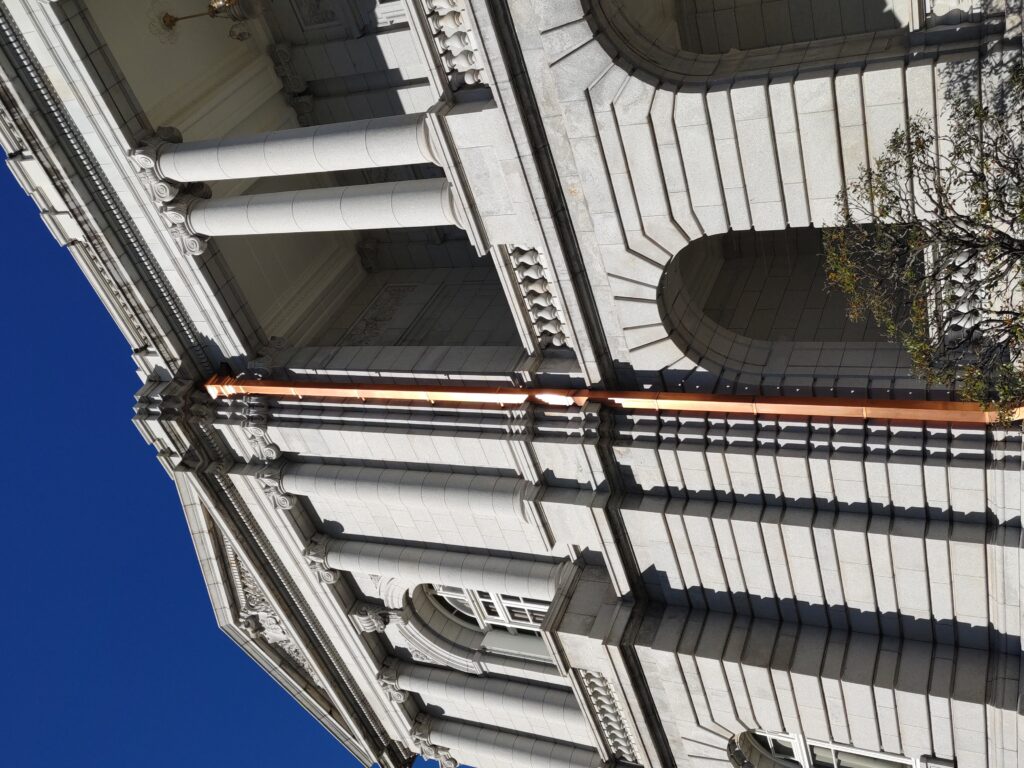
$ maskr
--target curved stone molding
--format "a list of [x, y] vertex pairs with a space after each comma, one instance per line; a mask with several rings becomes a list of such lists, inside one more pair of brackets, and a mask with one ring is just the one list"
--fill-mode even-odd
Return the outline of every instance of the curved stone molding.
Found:
[[610, 752], [618, 758], [631, 762], [637, 762], [637, 751], [631, 730], [624, 717], [617, 695], [605, 676], [597, 672], [585, 670], [578, 671], [588, 701], [595, 715], [604, 741]]
[[509, 261], [536, 335], [542, 347], [570, 347], [561, 308], [554, 294], [554, 287], [544, 255], [536, 248], [512, 245], [507, 247], [507, 257]]
[[429, 29], [434, 35], [435, 49], [446, 72], [452, 91], [464, 86], [471, 86], [486, 82], [486, 76], [482, 61], [474, 35], [468, 23], [469, 17], [464, 4], [461, 0], [422, 0]]
[[242, 564], [231, 545], [225, 542], [226, 560], [237, 603], [237, 623], [240, 629], [252, 639], [260, 639], [280, 650], [319, 687], [324, 687], [319, 675], [293, 637], [285, 622], [271, 603], [252, 573]]
[[459, 634], [464, 634], [464, 627], [453, 627], [446, 618], [437, 628], [431, 621], [436, 618], [423, 588], [412, 591], [406, 598], [401, 621], [397, 623], [398, 632], [416, 660], [429, 663], [474, 675], [482, 675], [485, 671], [482, 661], [483, 653], [480, 646], [484, 638], [484, 632], [477, 632], [474, 640], [475, 648], [451, 641], [448, 635], [463, 629]]
[[431, 740], [431, 726], [432, 720], [429, 715], [420, 714], [416, 719], [410, 732], [410, 736], [417, 750], [424, 758], [438, 761], [440, 768], [457, 768], [460, 764], [452, 755], [447, 747], [435, 745]]
[[[843, 26], [847, 15], [805, 18], [797, 28], [790, 29], [790, 16], [801, 14], [798, 3], [716, 3], [713, 26], [720, 28], [722, 35], [702, 36], [704, 17], [712, 15], [692, 0], [674, 3], [675, 18], [651, 12], [653, 4], [638, 4], [631, 0], [589, 0], [589, 20], [595, 31], [607, 40], [606, 47], [650, 75], [668, 82], [742, 76], [790, 65], [796, 60], [812, 65], [827, 65], [844, 54], [842, 50], [868, 51], [871, 56], [905, 55], [913, 46], [932, 42], [918, 32], [921, 28], [935, 26], [935, 15], [930, 9], [923, 16], [916, 0], [893, 0], [883, 13], [869, 12], [870, 2], [862, 2], [863, 9], [850, 10], [859, 21]], [[958, 19], [956, 33], [946, 35], [943, 41], [974, 40], [987, 34], [997, 34], [1003, 29], [1002, 12], [993, 9], [974, 18]]]
[[364, 631], [380, 631], [392, 623], [406, 648], [418, 659], [475, 675], [483, 674], [491, 666], [490, 655], [485, 647], [485, 631], [471, 630], [439, 608], [427, 593], [426, 585], [438, 582], [456, 584], [460, 586], [551, 601], [578, 570], [569, 558], [556, 562], [545, 562], [487, 555], [471, 555], [458, 552], [335, 538], [317, 532], [304, 551], [306, 562], [324, 583], [335, 583], [344, 571], [369, 576], [386, 607], [367, 611], [364, 619], [355, 608], [353, 618]]

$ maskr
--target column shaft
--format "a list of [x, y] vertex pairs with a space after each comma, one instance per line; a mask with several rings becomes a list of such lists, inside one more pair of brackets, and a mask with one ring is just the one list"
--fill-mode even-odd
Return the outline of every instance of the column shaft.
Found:
[[471, 723], [436, 717], [431, 723], [431, 741], [450, 750], [451, 754], [463, 764], [477, 766], [513, 766], [529, 768], [598, 768], [602, 763], [600, 756], [595, 750], [581, 746], [537, 738], [507, 731], [482, 727]]
[[483, 724], [509, 728], [518, 732], [583, 744], [589, 743], [592, 737], [586, 721], [572, 692], [568, 690], [493, 677], [471, 675], [448, 669], [404, 662], [395, 665], [399, 689], [419, 694], [427, 706], [440, 706], [448, 717], [479, 722]]
[[189, 230], [197, 235], [216, 236], [379, 229], [424, 226], [460, 225], [456, 213], [451, 187], [446, 179], [428, 179], [253, 195], [219, 199], [194, 201], [186, 211], [186, 223]]
[[565, 562], [551, 563], [487, 555], [479, 555], [409, 546], [340, 539], [328, 539], [326, 543], [326, 566], [335, 570], [390, 577], [412, 585], [437, 583], [515, 595], [541, 600], [554, 599]]
[[375, 507], [446, 512], [456, 521], [466, 518], [467, 511], [470, 515], [522, 517], [523, 501], [527, 483], [519, 478], [492, 477], [450, 472], [389, 469], [307, 463], [286, 464], [281, 472], [284, 492], [313, 497], [324, 497], [344, 502]]
[[242, 137], [230, 137], [214, 140], [161, 145], [157, 155], [155, 171], [159, 177], [184, 182], [265, 177], [437, 162], [430, 143], [425, 114], [411, 114], [277, 131]]

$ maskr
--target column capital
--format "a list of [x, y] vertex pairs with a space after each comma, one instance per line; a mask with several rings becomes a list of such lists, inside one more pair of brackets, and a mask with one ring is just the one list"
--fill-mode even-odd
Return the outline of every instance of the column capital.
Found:
[[191, 209], [201, 198], [190, 194], [177, 193], [171, 200], [163, 202], [160, 208], [161, 217], [167, 226], [179, 250], [183, 256], [198, 256], [205, 252], [209, 238], [196, 232], [189, 224], [188, 216]]
[[307, 87], [307, 82], [297, 71], [294, 64], [292, 45], [288, 43], [279, 43], [272, 46], [269, 51], [270, 58], [274, 63], [274, 70], [281, 81], [285, 92], [289, 94], [299, 94], [305, 91]]
[[452, 755], [448, 748], [434, 744], [431, 739], [432, 724], [433, 720], [429, 715], [419, 714], [416, 719], [410, 732], [410, 736], [417, 750], [424, 758], [437, 760], [441, 768], [457, 768], [461, 764]]
[[[256, 470], [255, 476], [264, 494], [272, 503], [276, 509], [283, 511], [292, 509], [296, 503], [296, 497], [286, 492], [282, 486], [283, 464], [281, 460], [268, 462]], [[273, 445], [268, 440], [268, 445]]]
[[390, 701], [400, 704], [408, 700], [409, 696], [408, 692], [400, 688], [399, 683], [399, 678], [396, 659], [388, 657], [385, 661], [377, 676], [377, 681], [384, 690]]
[[138, 147], [129, 153], [129, 159], [148, 191], [150, 198], [156, 203], [169, 203], [181, 192], [182, 186], [176, 182], [162, 177], [158, 169], [158, 158], [165, 145], [182, 142], [181, 132], [172, 127], [163, 126], [157, 128], [150, 137], [142, 141]]
[[[265, 399], [257, 396], [246, 396], [243, 401], [244, 405], [242, 427], [251, 448], [257, 459], [267, 462], [273, 462], [281, 458], [281, 450], [275, 443], [271, 441], [268, 433], [269, 419], [269, 410]], [[280, 492], [280, 477], [278, 472], [275, 482]]]
[[327, 562], [329, 546], [333, 539], [323, 534], [319, 533], [313, 535], [303, 552], [303, 556], [308, 566], [317, 576], [320, 582], [324, 584], [334, 584], [339, 580], [340, 576], [339, 572], [331, 568]]

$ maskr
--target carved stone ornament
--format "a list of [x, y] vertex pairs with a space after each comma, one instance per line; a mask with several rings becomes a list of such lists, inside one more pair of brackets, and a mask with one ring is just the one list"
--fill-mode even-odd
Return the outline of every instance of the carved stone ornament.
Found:
[[359, 601], [355, 605], [349, 615], [362, 633], [383, 632], [388, 624], [392, 617], [392, 611], [385, 606], [380, 606], [365, 602]]
[[291, 346], [285, 338], [277, 336], [272, 336], [267, 344], [260, 347], [258, 355], [250, 359], [247, 363], [245, 375], [257, 378], [266, 378], [272, 375], [274, 367], [278, 365], [283, 353]]
[[617, 695], [609, 682], [602, 673], [586, 670], [578, 670], [588, 700], [596, 717], [598, 726], [609, 750], [618, 758], [631, 762], [637, 762], [637, 752], [632, 733], [625, 719]]
[[169, 202], [175, 198], [181, 190], [181, 185], [174, 181], [159, 176], [157, 170], [157, 160], [160, 152], [167, 143], [179, 143], [183, 140], [181, 134], [177, 129], [169, 127], [158, 127], [150, 138], [143, 141], [141, 145], [130, 153], [129, 157], [137, 173], [145, 184], [151, 198], [154, 202], [163, 203]]
[[200, 198], [189, 194], [180, 194], [172, 200], [161, 205], [161, 215], [171, 234], [180, 252], [185, 256], [198, 256], [206, 251], [208, 238], [191, 230], [188, 224], [188, 212], [192, 205]]
[[296, 70], [294, 66], [291, 44], [275, 44], [270, 48], [269, 53], [274, 65], [274, 69], [282, 83], [284, 91], [289, 94], [301, 94], [306, 90], [307, 84], [305, 80]]
[[378, 682], [385, 691], [390, 701], [397, 703], [403, 703], [408, 700], [409, 696], [408, 692], [402, 690], [399, 686], [397, 669], [392, 661], [388, 659], [378, 674], [377, 678]]
[[282, 462], [273, 462], [266, 464], [258, 469], [255, 476], [264, 494], [278, 510], [285, 511], [292, 509], [296, 503], [296, 497], [284, 491], [282, 483]]
[[536, 248], [512, 245], [507, 248], [508, 257], [525, 303], [537, 337], [542, 348], [568, 346], [568, 338], [565, 332], [565, 326], [550, 282], [547, 278], [547, 268], [544, 255]]
[[211, 403], [197, 400], [193, 398], [188, 404], [188, 417], [193, 423], [205, 425], [210, 425], [213, 423], [215, 414]]
[[486, 76], [473, 32], [469, 25], [469, 15], [462, 0], [422, 0], [428, 25], [434, 36], [435, 48], [449, 81], [451, 90], [486, 82]]
[[281, 457], [281, 449], [270, 440], [268, 431], [269, 415], [268, 408], [265, 398], [248, 395], [244, 400], [244, 407], [242, 425], [243, 431], [256, 457], [260, 460], [266, 462], [273, 462]]
[[238, 614], [237, 624], [242, 631], [253, 640], [261, 640], [275, 647], [283, 653], [316, 684], [322, 686], [320, 678], [303, 651], [295, 641], [281, 616], [271, 603], [253, 575], [240, 561], [230, 544], [225, 544], [226, 558], [236, 597]]
[[330, 538], [320, 533], [313, 535], [309, 543], [303, 551], [303, 555], [309, 568], [315, 572], [320, 582], [326, 584], [334, 584], [339, 580], [340, 574], [328, 566], [327, 561], [328, 546]]
[[410, 732], [410, 736], [418, 752], [426, 759], [437, 760], [441, 768], [458, 768], [459, 763], [452, 755], [448, 748], [436, 745], [431, 742], [431, 718], [426, 715], [420, 714], [416, 719]]

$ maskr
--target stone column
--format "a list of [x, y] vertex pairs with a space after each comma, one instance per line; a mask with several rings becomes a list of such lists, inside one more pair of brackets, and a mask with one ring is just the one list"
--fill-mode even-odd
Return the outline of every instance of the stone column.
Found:
[[426, 114], [411, 114], [276, 131], [249, 136], [180, 143], [160, 142], [137, 152], [153, 152], [153, 170], [158, 177], [180, 182], [194, 182], [267, 177], [437, 162], [427, 127]]
[[551, 563], [489, 555], [470, 554], [411, 546], [332, 538], [317, 533], [303, 553], [311, 567], [325, 574], [329, 582], [331, 572], [344, 571], [395, 579], [400, 583], [412, 587], [422, 584], [443, 584], [550, 601], [554, 598], [563, 575], [572, 565], [567, 561]]
[[473, 675], [458, 671], [419, 664], [390, 660], [379, 677], [385, 687], [393, 685], [400, 691], [417, 693], [427, 706], [439, 706], [450, 717], [496, 726], [506, 726], [518, 732], [583, 744], [590, 743], [592, 736], [578, 703], [570, 690], [493, 677]]
[[420, 717], [412, 733], [413, 741], [425, 756], [440, 760], [443, 767], [459, 764], [477, 766], [521, 766], [529, 768], [598, 768], [603, 764], [599, 754], [591, 748], [527, 736], [519, 733], [480, 726], [472, 723], [440, 718]]
[[460, 225], [450, 183], [445, 179], [428, 179], [251, 195], [212, 200], [180, 197], [163, 209], [171, 224], [180, 224], [189, 235], [197, 237], [378, 229], [426, 226]]
[[392, 469], [310, 463], [287, 463], [282, 466], [281, 475], [282, 491], [290, 494], [326, 498], [343, 502], [377, 507], [446, 512], [456, 520], [465, 518], [465, 514], [522, 518], [524, 499], [530, 485], [520, 478], [492, 477], [453, 472]]

